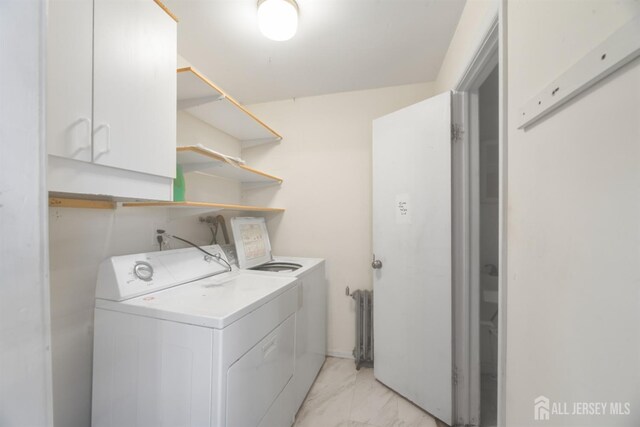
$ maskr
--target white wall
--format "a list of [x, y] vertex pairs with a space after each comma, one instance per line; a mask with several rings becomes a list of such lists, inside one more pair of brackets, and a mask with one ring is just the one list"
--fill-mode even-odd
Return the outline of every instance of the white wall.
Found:
[[507, 32], [508, 36], [508, 233], [506, 426], [540, 425], [533, 420], [533, 400], [541, 394], [555, 401], [578, 401], [631, 402], [631, 416], [552, 416], [545, 426], [636, 426], [640, 424], [640, 195], [640, 60], [636, 60], [527, 131], [518, 130], [516, 118], [521, 106], [619, 27], [640, 13], [640, 1], [610, 1], [513, 1], [508, 4]]
[[244, 150], [243, 155], [250, 165], [285, 178], [280, 188], [263, 189], [245, 193], [245, 202], [249, 204], [262, 204], [285, 207], [286, 213], [268, 218], [268, 225], [275, 254], [326, 258], [329, 281], [328, 324], [328, 350], [334, 354], [350, 356], [354, 345], [354, 308], [352, 300], [345, 296], [345, 289], [371, 288], [371, 154], [372, 120], [386, 114], [434, 95], [432, 84], [419, 84], [336, 94], [253, 105], [249, 108], [283, 135], [284, 139], [280, 144], [265, 146]]
[[435, 82], [435, 92], [438, 93], [453, 89], [463, 74], [468, 65], [469, 61], [476, 51], [485, 33], [498, 9], [498, 0], [467, 0], [455, 32], [444, 59], [437, 78]]
[[[156, 229], [160, 228], [199, 244], [210, 244], [211, 234], [207, 227], [198, 222], [198, 216], [174, 217], [175, 212], [160, 208], [126, 208], [115, 210], [52, 208], [49, 212], [49, 235], [51, 258], [51, 298], [54, 408], [55, 426], [60, 427], [85, 427], [90, 425], [91, 415], [92, 365], [93, 339], [93, 315], [97, 270], [101, 261], [111, 256], [158, 250], [155, 234]], [[240, 143], [231, 137], [212, 128], [189, 114], [179, 112], [177, 126], [177, 145], [204, 144], [216, 150], [235, 156], [240, 154]], [[187, 198], [191, 200], [216, 201], [235, 203], [240, 202], [240, 188], [238, 183], [190, 173], [185, 175]], [[170, 241], [170, 248], [185, 247], [180, 242]], [[186, 211], [181, 211], [187, 215], [193, 215]]]
[[47, 262], [46, 192], [43, 178], [45, 151], [42, 108], [44, 104], [43, 71], [44, 67], [43, 34], [44, 1], [2, 1], [0, 5], [0, 129], [0, 426], [47, 426], [52, 424], [50, 331]]

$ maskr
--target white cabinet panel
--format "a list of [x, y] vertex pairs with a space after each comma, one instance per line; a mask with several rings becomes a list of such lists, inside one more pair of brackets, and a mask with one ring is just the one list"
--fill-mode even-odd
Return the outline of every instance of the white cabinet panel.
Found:
[[80, 162], [60, 157], [50, 156], [48, 163], [48, 190], [56, 193], [85, 194], [101, 196], [109, 196], [119, 199], [127, 200], [143, 198], [157, 200], [172, 200], [172, 178], [142, 174], [121, 169], [116, 169], [91, 163]]
[[94, 86], [93, 161], [98, 164], [167, 177], [175, 177], [176, 111], [176, 23], [152, 0], [94, 0]]
[[92, 78], [93, 0], [50, 0], [48, 4], [47, 19], [47, 50], [46, 103], [47, 107], [46, 124], [48, 154], [86, 161], [91, 161], [92, 134]]
[[148, 426], [174, 426], [197, 427], [210, 425], [211, 387], [211, 378], [213, 374], [213, 335], [211, 329], [100, 309], [95, 309], [95, 320], [92, 410], [92, 427]]
[[294, 398], [296, 411], [301, 406], [304, 400], [324, 362], [326, 355], [326, 306], [327, 290], [324, 263], [319, 267], [314, 269], [300, 278], [298, 301], [299, 305], [296, 315], [296, 365], [294, 379]]

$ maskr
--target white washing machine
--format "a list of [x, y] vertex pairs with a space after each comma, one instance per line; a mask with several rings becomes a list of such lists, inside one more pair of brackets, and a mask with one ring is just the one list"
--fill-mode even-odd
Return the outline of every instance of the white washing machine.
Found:
[[298, 308], [296, 314], [296, 336], [295, 345], [296, 351], [295, 374], [290, 387], [296, 412], [299, 409], [326, 359], [327, 339], [327, 284], [324, 259], [316, 258], [286, 257], [272, 255], [268, 232], [264, 218], [246, 217], [231, 218], [231, 224], [235, 245], [224, 247], [225, 251], [243, 271], [261, 274], [270, 277], [293, 277], [298, 279]]
[[[216, 427], [289, 426], [294, 415], [291, 388], [295, 367], [295, 315], [298, 305], [298, 282], [295, 277], [273, 276], [236, 270], [228, 272], [224, 263], [193, 248], [114, 257], [103, 262], [100, 268], [96, 293], [92, 425], [97, 426], [211, 426]], [[225, 259], [222, 249], [215, 245], [203, 248], [208, 252]]]

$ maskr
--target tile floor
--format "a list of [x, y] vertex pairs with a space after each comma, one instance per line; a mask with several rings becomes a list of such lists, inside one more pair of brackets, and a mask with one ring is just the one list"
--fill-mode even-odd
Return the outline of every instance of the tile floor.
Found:
[[329, 357], [326, 361], [297, 415], [294, 427], [438, 427], [445, 424], [437, 423], [435, 419], [376, 380], [373, 375], [373, 370], [369, 368], [362, 368], [358, 372], [352, 360]]

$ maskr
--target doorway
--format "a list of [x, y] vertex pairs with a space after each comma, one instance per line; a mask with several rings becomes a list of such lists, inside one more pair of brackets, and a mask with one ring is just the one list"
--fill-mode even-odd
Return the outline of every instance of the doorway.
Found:
[[454, 145], [454, 190], [454, 247], [460, 248], [454, 251], [454, 327], [455, 365], [454, 369], [455, 425], [469, 425], [487, 427], [499, 425], [504, 407], [503, 381], [502, 368], [504, 364], [504, 328], [497, 325], [504, 323], [504, 294], [501, 290], [505, 284], [499, 273], [503, 269], [499, 263], [503, 258], [504, 189], [501, 178], [504, 167], [503, 97], [504, 91], [501, 74], [504, 65], [500, 63], [499, 20], [497, 11], [455, 88], [461, 100], [456, 122], [460, 124], [461, 144]]
[[477, 93], [478, 138], [471, 141], [477, 145], [477, 174], [476, 187], [479, 195], [472, 209], [476, 211], [478, 227], [477, 232], [478, 263], [480, 268], [473, 273], [478, 278], [472, 282], [479, 288], [479, 306], [480, 388], [480, 427], [488, 427], [497, 426], [498, 322], [499, 292], [498, 288], [499, 228], [499, 148], [498, 144], [499, 122], [499, 83], [497, 65], [480, 86]]

